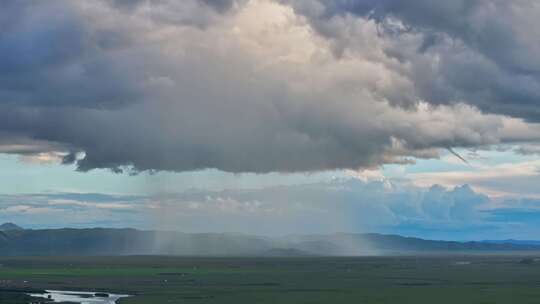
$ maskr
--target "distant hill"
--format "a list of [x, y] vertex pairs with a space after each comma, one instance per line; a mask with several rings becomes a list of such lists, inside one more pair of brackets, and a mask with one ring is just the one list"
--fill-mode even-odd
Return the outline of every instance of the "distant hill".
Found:
[[269, 257], [304, 257], [311, 256], [315, 255], [313, 253], [309, 253], [298, 249], [290, 248], [273, 248], [266, 251], [260, 253], [260, 256]]
[[498, 243], [443, 241], [431, 240], [395, 235], [369, 234], [345, 234], [321, 235], [311, 235], [290, 237], [289, 242], [295, 243], [295, 248], [308, 252], [317, 253], [324, 255], [330, 255], [345, 256], [354, 255], [418, 253], [441, 253], [480, 252], [534, 251], [540, 251], [540, 245], [530, 244]]
[[523, 245], [527, 245], [540, 246], [540, 241], [532, 240], [519, 240], [510, 239], [506, 240], [486, 240], [482, 241], [483, 243], [498, 244], [510, 244]]
[[0, 226], [0, 231], [20, 230], [22, 230], [24, 229], [12, 223], [5, 223], [1, 225]]
[[455, 242], [426, 240], [395, 235], [362, 234], [302, 235], [272, 238], [235, 234], [204, 233], [194, 234], [175, 232], [144, 231], [132, 229], [107, 229], [103, 228], [85, 229], [47, 229], [41, 230], [23, 229], [13, 224], [4, 224], [0, 230], [0, 255], [173, 255], [196, 256], [345, 256], [388, 254], [444, 254], [476, 252], [540, 251], [540, 245], [490, 242]]

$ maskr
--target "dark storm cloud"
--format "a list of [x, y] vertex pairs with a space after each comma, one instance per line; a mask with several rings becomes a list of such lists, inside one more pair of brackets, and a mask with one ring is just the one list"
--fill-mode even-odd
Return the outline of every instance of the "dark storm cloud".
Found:
[[[420, 34], [422, 42], [412, 52], [399, 43], [386, 49], [387, 53], [403, 61], [409, 62], [414, 65], [411, 77], [415, 82], [419, 96], [434, 104], [458, 102], [467, 102], [487, 112], [509, 115], [540, 122], [540, 44], [534, 29], [539, 26], [540, 5], [534, 0], [505, 1], [501, 0], [468, 0], [446, 1], [415, 0], [411, 1], [389, 0], [349, 0], [323, 1], [285, 0], [294, 6], [297, 11], [309, 17], [320, 32], [330, 37], [338, 38], [340, 29], [327, 25], [334, 18], [342, 18], [349, 15], [372, 19], [378, 22], [384, 32], [403, 37]], [[396, 23], [391, 20], [402, 22], [403, 26], [396, 33]], [[440, 60], [436, 63], [429, 58]]]
[[[528, 70], [520, 68], [520, 61], [500, 51], [488, 54], [485, 45], [463, 35], [463, 52], [455, 52], [448, 37], [459, 37], [461, 24], [452, 20], [438, 20], [448, 12], [481, 10], [485, 5], [430, 4], [433, 17], [419, 21], [407, 10], [421, 7], [413, 1], [410, 8], [390, 2], [336, 2], [317, 14], [317, 8], [300, 8], [300, 2], [294, 2], [294, 8], [310, 17], [310, 23], [291, 9], [274, 1], [191, 0], [181, 1], [125, 1], [116, 0], [84, 1], [51, 0], [35, 2], [5, 1], [0, 4], [0, 129], [0, 151], [12, 153], [61, 151], [64, 163], [77, 163], [79, 170], [106, 168], [121, 171], [161, 170], [184, 171], [212, 168], [233, 172], [290, 172], [372, 167], [387, 163], [406, 163], [414, 157], [423, 158], [438, 157], [438, 149], [484, 146], [506, 142], [537, 140], [540, 136], [539, 127], [502, 116], [482, 114], [474, 108], [463, 104], [433, 107], [418, 102], [423, 99], [434, 104], [445, 104], [460, 100], [494, 112], [533, 119], [536, 107], [528, 100], [535, 94], [536, 76], [533, 64]], [[385, 16], [390, 14], [410, 25], [402, 27], [381, 17], [373, 17], [384, 25], [382, 33], [362, 16]], [[354, 31], [347, 20], [339, 20], [347, 10], [354, 14]], [[523, 94], [522, 102], [506, 102], [506, 96], [516, 97], [515, 90]], [[354, 49], [352, 53], [335, 58], [339, 43], [343, 50]], [[432, 65], [435, 57], [442, 58], [439, 66]], [[26, 146], [14, 146], [23, 141]]]
[[[136, 8], [141, 5], [147, 5], [166, 4], [171, 3], [171, 1], [163, 0], [107, 0], [116, 8], [132, 10]], [[238, 0], [195, 0], [195, 3], [199, 2], [200, 3], [215, 9], [217, 11], [222, 13], [227, 11], [231, 9]], [[191, 2], [190, 0], [186, 2]]]
[[148, 0], [109, 0], [110, 3], [115, 7], [121, 9], [131, 10], [136, 9], [139, 5], [144, 4], [148, 2]]
[[207, 5], [212, 7], [218, 11], [220, 12], [224, 12], [232, 8], [234, 3], [235, 3], [235, 0], [200, 0]]
[[49, 107], [54, 106], [67, 106], [97, 108], [117, 107], [124, 104], [135, 102], [142, 92], [138, 89], [137, 74], [134, 70], [133, 63], [137, 62], [137, 58], [130, 58], [129, 50], [122, 56], [111, 57], [109, 53], [113, 51], [123, 53], [122, 49], [129, 46], [129, 35], [119, 32], [98, 30], [90, 28], [79, 11], [68, 2], [62, 1], [32, 2], [23, 1], [9, 2], [0, 4], [0, 20], [5, 26], [0, 34], [0, 103]]

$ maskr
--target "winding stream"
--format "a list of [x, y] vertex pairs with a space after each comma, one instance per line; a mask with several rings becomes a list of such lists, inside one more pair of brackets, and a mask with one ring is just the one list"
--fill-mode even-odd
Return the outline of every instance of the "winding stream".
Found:
[[108, 297], [97, 297], [95, 292], [90, 292], [64, 291], [54, 290], [46, 290], [46, 293], [42, 294], [29, 294], [30, 296], [44, 298], [48, 298], [56, 302], [74, 302], [84, 304], [115, 304], [117, 300], [121, 298], [128, 297], [128, 295], [115, 294], [107, 293]]

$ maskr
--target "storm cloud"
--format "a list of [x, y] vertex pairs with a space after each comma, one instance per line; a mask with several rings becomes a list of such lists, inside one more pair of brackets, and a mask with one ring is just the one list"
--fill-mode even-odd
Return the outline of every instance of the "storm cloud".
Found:
[[418, 0], [409, 1], [389, 0], [348, 0], [326, 1], [292, 0], [283, 2], [292, 4], [298, 13], [306, 15], [318, 32], [335, 41], [341, 51], [350, 50], [363, 43], [351, 34], [358, 19], [368, 19], [377, 23], [381, 36], [389, 37], [391, 41], [383, 51], [403, 63], [409, 63], [408, 76], [414, 84], [417, 98], [435, 104], [450, 104], [460, 102], [471, 104], [486, 112], [513, 116], [536, 122], [540, 121], [540, 45], [534, 29], [538, 27], [538, 17], [540, 13], [540, 4], [535, 1], [474, 0], [440, 1]]
[[[540, 137], [538, 97], [540, 93], [538, 42], [531, 33], [538, 5], [531, 1], [456, 1], [446, 4], [427, 1], [408, 1], [406, 6], [399, 1], [291, 1], [121, 0], [78, 1], [53, 0], [49, 1], [3, 1], [0, 5], [0, 143], [0, 151], [5, 153], [52, 152], [65, 154], [64, 163], [76, 162], [79, 170], [106, 168], [136, 172], [147, 170], [187, 171], [211, 168], [232, 172], [296, 172], [375, 167], [387, 163], [411, 162], [416, 158], [436, 158], [440, 151], [456, 147], [483, 147], [504, 143], [537, 141]], [[21, 150], [7, 148], [22, 142]]]

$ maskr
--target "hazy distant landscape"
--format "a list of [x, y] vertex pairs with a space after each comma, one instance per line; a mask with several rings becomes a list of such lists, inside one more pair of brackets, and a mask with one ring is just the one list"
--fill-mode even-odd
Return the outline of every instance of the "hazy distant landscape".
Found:
[[323, 303], [330, 301], [337, 303], [385, 303], [397, 301], [401, 303], [505, 303], [511, 299], [520, 303], [535, 303], [540, 294], [537, 284], [540, 280], [540, 247], [536, 242], [500, 241], [456, 242], [426, 240], [393, 235], [361, 234], [300, 235], [281, 237], [266, 237], [220, 233], [191, 234], [176, 232], [144, 231], [132, 229], [24, 229], [12, 223], [0, 225], [0, 273], [0, 302], [8, 304], [25, 304], [46, 301], [48, 297], [84, 303], [85, 299], [104, 304], [115, 302], [125, 304], [148, 303], [231, 303]]
[[311, 256], [367, 256], [390, 255], [445, 254], [525, 252], [540, 251], [540, 244], [532, 241], [487, 241], [465, 242], [426, 240], [395, 235], [369, 234], [350, 234], [344, 233], [324, 235], [295, 235], [279, 237], [266, 237], [243, 234], [219, 233], [190, 233], [155, 231], [145, 231], [133, 229], [110, 229], [104, 228], [82, 229], [66, 229], [26, 230], [14, 224], [5, 224], [0, 227], [0, 256], [18, 255], [31, 256], [108, 255], [167, 255], [190, 256], [246, 256], [261, 257], [274, 256], [278, 257]]

